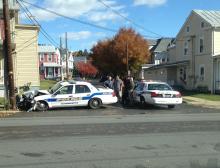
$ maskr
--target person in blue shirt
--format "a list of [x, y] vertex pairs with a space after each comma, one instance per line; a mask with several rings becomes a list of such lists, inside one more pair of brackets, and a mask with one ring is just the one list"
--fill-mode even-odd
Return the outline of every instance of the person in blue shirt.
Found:
[[112, 77], [110, 76], [108, 76], [108, 79], [104, 82], [104, 86], [109, 88], [113, 89], [113, 84]]

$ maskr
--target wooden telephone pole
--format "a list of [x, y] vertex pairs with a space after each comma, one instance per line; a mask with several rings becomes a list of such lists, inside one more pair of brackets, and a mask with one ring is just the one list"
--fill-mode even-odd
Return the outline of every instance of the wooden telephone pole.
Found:
[[65, 48], [66, 46], [65, 52], [66, 50], [66, 77], [68, 81], [69, 79], [69, 74], [68, 61], [69, 57], [67, 56], [69, 55], [68, 50], [67, 37], [67, 31], [65, 34], [65, 46], [66, 44]]
[[8, 0], [3, 0], [3, 13], [4, 23], [5, 35], [4, 46], [5, 54], [6, 62], [4, 63], [8, 64], [6, 66], [6, 73], [8, 81], [6, 81], [6, 82], [8, 86], [8, 90], [6, 90], [7, 94], [6, 92], [7, 96], [9, 92], [9, 105], [10, 109], [16, 110], [15, 93], [14, 78], [13, 63], [12, 54], [11, 39], [10, 22], [10, 17], [8, 4]]

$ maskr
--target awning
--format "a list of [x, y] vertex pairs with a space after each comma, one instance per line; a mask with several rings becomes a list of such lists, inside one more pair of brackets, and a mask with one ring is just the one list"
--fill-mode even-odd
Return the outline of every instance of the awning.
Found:
[[146, 70], [157, 69], [169, 67], [176, 67], [180, 65], [188, 65], [190, 61], [188, 60], [184, 60], [186, 61], [180, 61], [171, 63], [161, 64], [150, 67], [144, 70]]
[[51, 63], [43, 63], [43, 66], [46, 67], [62, 67], [62, 66], [56, 63], [55, 63], [49, 62]]

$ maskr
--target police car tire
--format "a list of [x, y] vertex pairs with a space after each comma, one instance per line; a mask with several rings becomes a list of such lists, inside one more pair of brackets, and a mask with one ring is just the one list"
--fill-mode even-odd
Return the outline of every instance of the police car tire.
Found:
[[38, 101], [40, 102], [37, 102], [37, 106], [36, 107], [37, 111], [47, 111], [48, 109], [49, 108], [47, 103], [42, 101]]
[[175, 108], [175, 105], [168, 105], [169, 110], [170, 109]]
[[94, 98], [95, 99], [91, 99], [89, 102], [89, 106], [91, 109], [95, 109], [99, 108], [101, 104], [101, 100]]

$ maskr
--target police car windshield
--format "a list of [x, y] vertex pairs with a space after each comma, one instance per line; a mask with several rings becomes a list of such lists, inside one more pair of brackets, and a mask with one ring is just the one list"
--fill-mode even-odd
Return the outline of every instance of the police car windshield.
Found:
[[165, 84], [148, 84], [148, 90], [171, 90], [173, 89], [169, 86]]
[[60, 83], [58, 83], [54, 85], [49, 91], [49, 93], [53, 94], [54, 93], [62, 86]]

